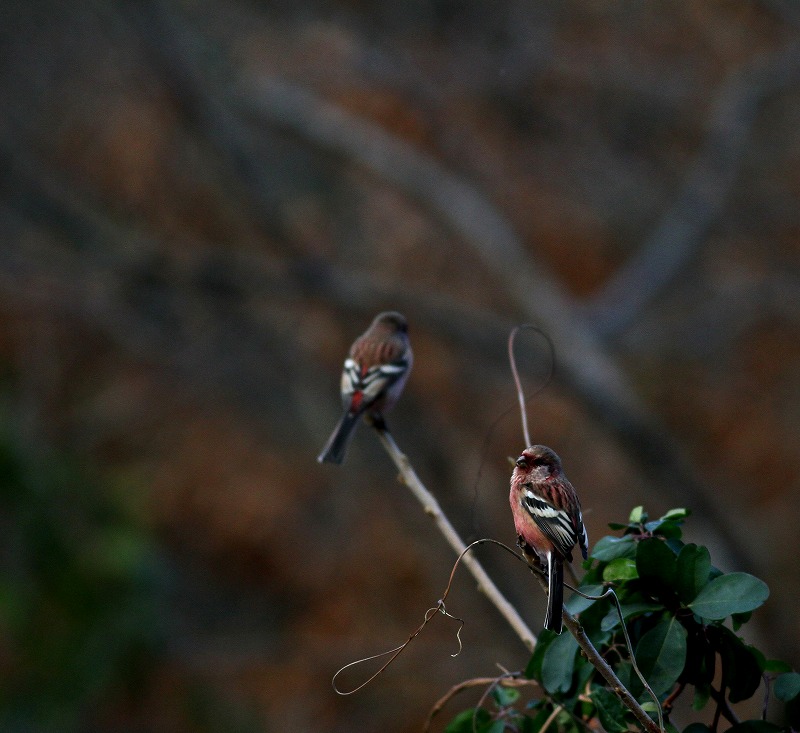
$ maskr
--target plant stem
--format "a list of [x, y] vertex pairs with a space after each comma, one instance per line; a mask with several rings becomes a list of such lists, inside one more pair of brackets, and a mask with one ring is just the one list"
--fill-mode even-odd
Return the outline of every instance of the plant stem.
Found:
[[730, 707], [725, 697], [725, 688], [723, 687], [718, 691], [713, 686], [709, 686], [710, 696], [718, 705], [715, 717], [716, 724], [718, 721], [718, 717], [720, 714], [726, 718], [733, 725], [740, 723], [740, 719]]
[[565, 625], [573, 635], [589, 661], [607, 682], [611, 690], [632, 713], [643, 729], [649, 733], [661, 733], [659, 726], [643, 709], [619, 679], [611, 667], [600, 654], [589, 639], [579, 622], [568, 611], [564, 610], [563, 619]]

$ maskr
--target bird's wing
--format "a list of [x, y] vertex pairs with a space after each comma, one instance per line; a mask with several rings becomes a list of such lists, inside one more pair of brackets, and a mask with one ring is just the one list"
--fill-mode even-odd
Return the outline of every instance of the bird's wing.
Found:
[[366, 409], [382, 395], [408, 371], [409, 361], [402, 357], [394, 361], [375, 365], [365, 370], [352, 358], [346, 358], [342, 374], [341, 387], [342, 398], [346, 406], [357, 396], [358, 405], [352, 405], [356, 409]]
[[537, 495], [529, 486], [523, 487], [522, 505], [532, 518], [538, 527], [564, 558], [571, 559], [572, 548], [580, 541], [583, 545], [585, 530], [581, 521], [576, 523], [568, 510], [558, 508], [542, 497]]

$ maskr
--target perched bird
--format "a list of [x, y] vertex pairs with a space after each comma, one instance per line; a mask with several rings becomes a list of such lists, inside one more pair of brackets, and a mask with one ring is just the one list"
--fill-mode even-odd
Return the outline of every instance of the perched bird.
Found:
[[548, 603], [544, 627], [556, 633], [561, 633], [563, 600], [563, 562], [572, 560], [572, 550], [577, 543], [585, 560], [588, 550], [588, 538], [583, 521], [579, 499], [574, 489], [564, 474], [560, 458], [554, 451], [544, 445], [535, 445], [524, 450], [518, 459], [511, 478], [510, 501], [519, 545], [529, 563], [536, 562], [546, 575], [548, 583]]
[[383, 413], [391, 408], [397, 400], [407, 380], [413, 361], [413, 354], [409, 343], [407, 320], [400, 313], [389, 311], [378, 314], [367, 330], [355, 340], [345, 361], [341, 378], [341, 395], [344, 408], [344, 413], [318, 458], [319, 462], [342, 463], [351, 438], [361, 416], [366, 414], [377, 427], [384, 427]]

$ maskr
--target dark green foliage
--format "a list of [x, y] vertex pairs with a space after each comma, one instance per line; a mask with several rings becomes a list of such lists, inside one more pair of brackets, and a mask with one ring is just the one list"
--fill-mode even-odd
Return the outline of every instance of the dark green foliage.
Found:
[[[610, 589], [616, 594], [640, 671], [664, 707], [667, 731], [675, 731], [668, 718], [673, 700], [682, 693], [688, 696], [697, 712], [712, 703], [716, 722], [713, 729], [696, 722], [684, 729], [689, 733], [713, 733], [726, 729], [735, 733], [769, 733], [780, 728], [762, 721], [735, 722], [728, 706], [759, 695], [762, 699], [771, 682], [773, 696], [785, 702], [800, 699], [800, 676], [784, 663], [766, 659], [762, 653], [739, 638], [737, 631], [768, 598], [768, 588], [761, 580], [742, 572], [724, 573], [713, 567], [707, 547], [682, 543], [682, 525], [690, 512], [677, 508], [652, 521], [640, 506], [633, 511], [627, 523], [610, 525], [622, 535], [601, 538], [591, 551], [580, 590], [595, 597]], [[564, 708], [547, 730], [574, 733], [584, 729], [576, 720], [597, 721], [608, 733], [617, 733], [637, 727], [633, 717], [577, 647], [577, 643], [567, 631], [559, 636], [543, 630], [524, 675], [539, 682], [546, 694], [531, 707], [523, 724], [517, 711], [513, 730], [537, 730], [558, 705]], [[567, 601], [567, 609], [578, 617], [585, 632], [643, 708], [655, 719], [657, 711], [653, 700], [628, 659], [620, 616], [611, 598], [588, 599], [575, 595]], [[502, 704], [495, 713], [484, 710], [478, 730], [494, 731], [493, 725], [509, 720]]]
[[573, 684], [573, 675], [575, 667], [575, 661], [578, 645], [575, 639], [569, 634], [562, 633], [554, 638], [547, 647], [543, 656], [540, 680], [546, 691], [552, 693], [566, 693]]
[[729, 616], [751, 611], [760, 606], [767, 598], [769, 593], [766, 583], [746, 573], [736, 572], [719, 576], [711, 581], [697, 593], [696, 597], [688, 606], [693, 612], [705, 620], [714, 621], [723, 620]]
[[455, 717], [445, 729], [445, 733], [473, 733], [474, 730], [480, 733], [486, 733], [492, 723], [492, 719], [488, 711], [481, 709], [469, 709], [461, 712]]
[[[661, 697], [672, 689], [682, 672], [686, 663], [687, 637], [686, 630], [674, 615], [661, 618], [658, 624], [642, 635], [635, 649], [635, 654], [640, 670], [657, 696]], [[643, 685], [637, 676], [631, 680], [630, 689], [638, 699], [642, 697]]]
[[9, 439], [0, 438], [0, 639], [4, 661], [0, 663], [0, 730], [87, 730], [101, 706], [132, 698], [150, 669], [163, 638], [152, 590], [160, 568], [150, 540], [123, 509], [58, 460], [31, 461]]
[[775, 681], [774, 688], [775, 697], [783, 701], [790, 701], [797, 697], [800, 693], [800, 674], [793, 672], [788, 672], [777, 677]]
[[599, 718], [604, 730], [608, 733], [620, 733], [627, 730], [628, 726], [626, 716], [626, 709], [618, 697], [606, 688], [598, 685], [593, 685], [591, 691], [591, 699], [595, 706]]

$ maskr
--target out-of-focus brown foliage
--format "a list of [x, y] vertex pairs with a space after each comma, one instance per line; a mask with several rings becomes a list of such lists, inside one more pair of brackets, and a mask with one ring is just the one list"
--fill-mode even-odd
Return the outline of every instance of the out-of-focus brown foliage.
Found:
[[[442, 592], [453, 557], [403, 489], [369, 429], [362, 427], [343, 467], [318, 466], [313, 460], [338, 415], [338, 371], [349, 344], [380, 308], [401, 307], [410, 321], [416, 361], [405, 395], [389, 419], [396, 439], [464, 536], [515, 540], [507, 505], [508, 457], [523, 447], [504, 347], [508, 326], [530, 315], [500, 274], [504, 268], [467, 243], [420, 190], [416, 196], [306, 130], [307, 119], [277, 126], [258, 113], [258, 85], [269, 79], [330, 104], [477, 191], [509, 223], [523, 245], [533, 311], [553, 282], [595, 355], [608, 359], [631, 392], [698, 487], [696, 507], [717, 507], [703, 542], [740, 558], [773, 589], [761, 626], [766, 650], [800, 661], [794, 600], [800, 592], [794, 520], [800, 508], [800, 136], [800, 73], [791, 53], [800, 27], [782, 2], [605, 4], [504, 2], [94, 3], [81, 6], [39, 0], [4, 4], [0, 15], [0, 347], [12, 433], [38, 450], [62, 452], [122, 501], [158, 547], [165, 567], [157, 607], [168, 633], [139, 689], [106, 699], [77, 729], [416, 731], [430, 705], [460, 678], [524, 666], [526, 651], [464, 578], [448, 608], [466, 619], [463, 654], [453, 660], [454, 630], [435, 623], [385, 676], [354, 698], [339, 698], [329, 680], [341, 664], [401, 642]], [[614, 432], [556, 355], [556, 378], [530, 405], [531, 434], [559, 451], [585, 507], [590, 538], [642, 502], [656, 514], [673, 503], [621, 431]], [[616, 326], [603, 289], [654, 241], [645, 285], [667, 271], [656, 255], [683, 252], [668, 277]], [[544, 607], [537, 587], [515, 563], [484, 550], [486, 566], [534, 626]], [[521, 347], [521, 366], [533, 390], [549, 371], [544, 349], [534, 338]]]

